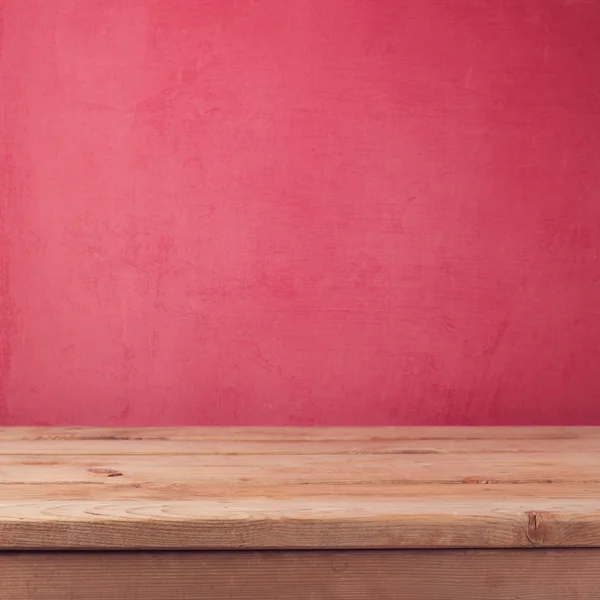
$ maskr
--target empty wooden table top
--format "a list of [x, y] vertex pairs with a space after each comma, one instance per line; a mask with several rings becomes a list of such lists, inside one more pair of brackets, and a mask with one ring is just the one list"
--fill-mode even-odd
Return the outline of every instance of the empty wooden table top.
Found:
[[140, 429], [42, 428], [0, 428], [0, 550], [87, 549], [344, 549], [600, 547], [600, 428], [166, 428]]

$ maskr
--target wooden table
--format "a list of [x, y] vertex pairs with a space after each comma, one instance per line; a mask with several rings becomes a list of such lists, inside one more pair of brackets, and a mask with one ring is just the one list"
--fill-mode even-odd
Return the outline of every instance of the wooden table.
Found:
[[76, 429], [0, 428], [0, 600], [53, 600], [290, 599], [451, 600], [510, 599], [543, 600], [600, 599], [600, 428], [459, 428], [277, 429], [239, 428]]

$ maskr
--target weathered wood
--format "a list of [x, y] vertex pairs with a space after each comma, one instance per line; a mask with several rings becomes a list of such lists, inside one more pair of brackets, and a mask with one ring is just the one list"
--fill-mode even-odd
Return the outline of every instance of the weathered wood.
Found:
[[600, 428], [348, 428], [280, 429], [242, 428], [74, 429], [0, 428], [0, 549], [123, 549], [342, 548], [449, 548], [600, 547]]
[[99, 482], [112, 477], [126, 477], [130, 480], [142, 483], [155, 481], [173, 484], [186, 483], [204, 484], [245, 482], [278, 485], [290, 483], [325, 483], [333, 480], [340, 484], [382, 483], [395, 484], [482, 484], [581, 483], [600, 486], [600, 454], [583, 452], [511, 453], [498, 452], [484, 455], [463, 453], [431, 455], [332, 455], [328, 454], [280, 455], [161, 455], [47, 455], [42, 459], [27, 454], [0, 456], [1, 479], [5, 484], [20, 483], [56, 484], [77, 482], [90, 483]]
[[5, 600], [113, 600], [120, 597], [129, 600], [201, 599], [313, 600], [455, 600], [459, 597], [463, 600], [589, 600], [600, 597], [600, 549], [583, 550], [393, 551], [206, 552], [120, 553], [0, 553], [0, 599]]
[[142, 441], [146, 440], [159, 441], [177, 440], [258, 441], [268, 442], [279, 441], [307, 441], [352, 440], [362, 442], [366, 440], [423, 440], [444, 441], [457, 440], [461, 445], [464, 440], [565, 440], [600, 439], [600, 427], [366, 427], [199, 427], [109, 428], [79, 427], [0, 427], [0, 440], [69, 440]]

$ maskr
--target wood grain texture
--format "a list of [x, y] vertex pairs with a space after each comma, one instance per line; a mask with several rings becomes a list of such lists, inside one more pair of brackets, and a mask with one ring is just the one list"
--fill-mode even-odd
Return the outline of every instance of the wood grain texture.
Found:
[[600, 547], [600, 428], [536, 428], [518, 429], [442, 428], [242, 429], [236, 428], [84, 429], [0, 429], [0, 549], [122, 549], [341, 548], [457, 548]]
[[231, 442], [236, 441], [284, 442], [295, 441], [358, 441], [363, 443], [369, 440], [424, 441], [440, 442], [444, 449], [454, 440], [461, 444], [466, 440], [495, 441], [506, 443], [511, 440], [527, 441], [532, 440], [560, 441], [571, 440], [578, 442], [588, 439], [600, 440], [600, 427], [397, 427], [393, 426], [381, 427], [189, 427], [74, 427], [0, 427], [0, 441], [16, 440], [21, 441], [50, 440], [54, 441], [69, 440], [88, 441], [92, 440], [125, 441], [157, 441], [182, 440]]
[[367, 600], [482, 600], [591, 600], [600, 598], [600, 549], [574, 551], [551, 550], [523, 551], [500, 550], [490, 551], [405, 551], [285, 552], [251, 551], [247, 552], [81, 553], [0, 553], [0, 600], [113, 600], [119, 598], [130, 600], [260, 599], [265, 600]]

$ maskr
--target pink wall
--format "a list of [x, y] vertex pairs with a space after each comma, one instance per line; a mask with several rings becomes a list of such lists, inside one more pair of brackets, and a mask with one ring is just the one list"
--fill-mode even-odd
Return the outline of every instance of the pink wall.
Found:
[[3, 188], [0, 245], [0, 422], [12, 424], [191, 424], [600, 423], [600, 3], [586, 0], [1, 0], [0, 115]]

